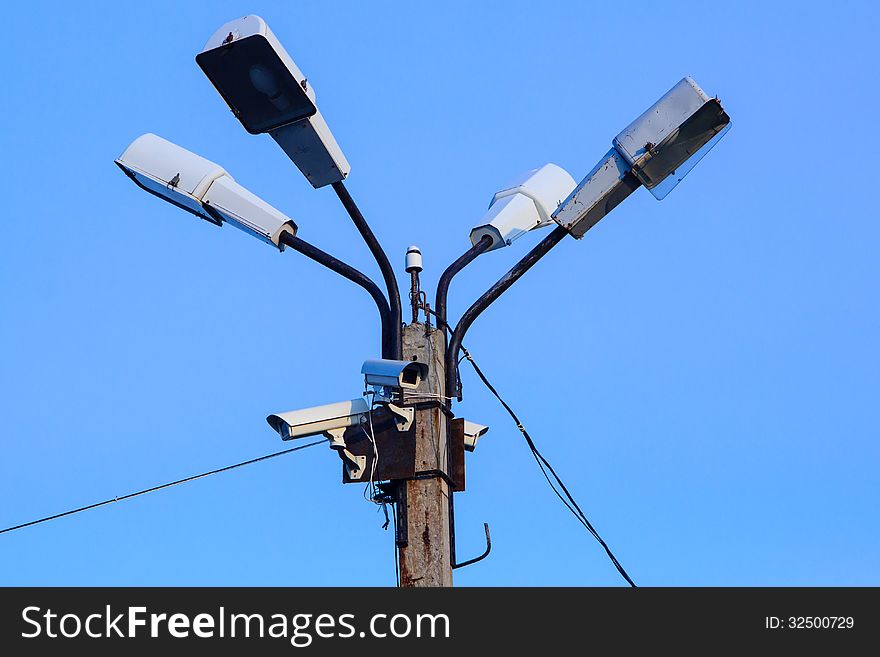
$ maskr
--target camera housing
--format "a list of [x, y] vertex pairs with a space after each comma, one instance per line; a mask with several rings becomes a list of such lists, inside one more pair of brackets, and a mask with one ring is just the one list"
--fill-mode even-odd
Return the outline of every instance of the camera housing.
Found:
[[463, 429], [464, 433], [464, 449], [470, 452], [474, 451], [480, 438], [488, 432], [489, 427], [468, 420], [464, 420], [464, 425]]
[[365, 360], [361, 370], [367, 386], [374, 386], [399, 390], [415, 390], [428, 375], [428, 366], [422, 362], [384, 359]]
[[361, 398], [351, 400], [269, 415], [266, 419], [268, 423], [279, 435], [284, 441], [298, 438], [302, 438], [316, 435], [327, 435], [338, 441], [339, 431], [351, 426], [357, 426], [365, 423], [369, 420], [370, 407], [366, 400]]

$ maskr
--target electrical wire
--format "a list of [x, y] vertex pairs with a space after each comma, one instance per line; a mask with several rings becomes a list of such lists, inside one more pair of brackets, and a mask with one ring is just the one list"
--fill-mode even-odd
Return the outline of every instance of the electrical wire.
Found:
[[[614, 555], [611, 550], [589, 521], [562, 480], [544, 456], [540, 453], [529, 434], [515, 413], [503, 399], [478, 366], [468, 351], [463, 345], [461, 349], [479, 377], [493, 395], [497, 398], [516, 424], [518, 430], [522, 433], [533, 456], [548, 483], [559, 498], [578, 520], [600, 544], [617, 570], [630, 586], [635, 588], [636, 585]], [[554, 484], [554, 479], [562, 490], [562, 494]], [[553, 480], [549, 478], [552, 473]]]
[[[550, 463], [541, 453], [515, 413], [499, 394], [480, 369], [466, 348], [462, 344], [460, 348], [464, 355], [459, 358], [455, 364], [456, 370], [457, 389], [461, 391], [461, 381], [459, 367], [464, 360], [468, 360], [481, 380], [502, 405], [515, 422], [518, 430], [522, 433], [532, 454], [541, 472], [553, 491], [566, 507], [597, 541], [603, 548], [614, 566], [631, 587], [637, 587], [605, 542], [594, 528]], [[438, 325], [442, 325], [451, 330], [446, 321], [429, 308], [430, 313], [436, 317]], [[551, 474], [565, 495], [561, 494], [551, 479]]]
[[31, 521], [0, 530], [0, 534], [10, 532], [103, 506], [167, 488], [231, 470], [255, 463], [263, 461], [325, 443], [326, 439], [313, 442], [270, 454], [181, 479], [118, 497], [111, 498], [107, 500], [78, 508], [36, 520]]
[[372, 418], [372, 412], [376, 404], [374, 391], [368, 391], [366, 394], [370, 396], [370, 411], [368, 415], [370, 431], [368, 433], [362, 424], [359, 426], [371, 444], [373, 451], [373, 456], [371, 464], [369, 481], [365, 487], [364, 492], [364, 498], [371, 502], [382, 506], [386, 516], [386, 522], [384, 526], [387, 529], [388, 524], [387, 519], [387, 510], [385, 507], [385, 503], [377, 499], [379, 494], [376, 486], [375, 475], [379, 459], [379, 455]]
[[432, 400], [436, 399], [448, 401], [454, 398], [436, 393], [420, 392], [405, 395], [404, 403], [419, 400]]

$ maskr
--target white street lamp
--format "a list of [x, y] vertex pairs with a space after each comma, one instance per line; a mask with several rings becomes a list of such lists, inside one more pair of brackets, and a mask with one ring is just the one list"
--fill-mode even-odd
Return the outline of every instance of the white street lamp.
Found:
[[314, 89], [261, 17], [250, 15], [226, 23], [214, 33], [196, 59], [197, 63], [248, 132], [252, 134], [269, 133], [315, 188], [345, 180], [350, 170], [350, 166], [317, 107]]

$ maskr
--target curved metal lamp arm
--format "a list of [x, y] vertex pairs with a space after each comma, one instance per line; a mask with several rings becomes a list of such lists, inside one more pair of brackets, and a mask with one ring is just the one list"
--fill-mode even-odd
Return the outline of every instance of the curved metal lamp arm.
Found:
[[445, 332], [447, 325], [447, 303], [448, 291], [453, 277], [490, 247], [493, 242], [490, 236], [484, 235], [481, 239], [447, 268], [443, 273], [438, 283], [434, 309], [435, 314], [439, 320], [438, 324]]
[[393, 319], [390, 336], [392, 352], [384, 357], [393, 359], [401, 359], [401, 336], [402, 314], [400, 296], [397, 281], [392, 267], [384, 251], [342, 181], [331, 184], [334, 190], [372, 253], [381, 271], [388, 293], [388, 302]]
[[471, 306], [461, 318], [451, 336], [446, 356], [446, 385], [445, 394], [451, 398], [453, 390], [461, 402], [461, 396], [456, 389], [457, 381], [457, 365], [456, 360], [465, 334], [475, 320], [483, 311], [509, 288], [543, 256], [569, 233], [563, 227], [557, 227], [539, 243]]
[[380, 313], [382, 328], [382, 358], [396, 358], [396, 352], [393, 348], [393, 338], [392, 329], [395, 321], [385, 296], [377, 285], [370, 279], [359, 271], [318, 248], [291, 234], [285, 232], [280, 236], [280, 241], [287, 246], [332, 270], [365, 289], [374, 300]]

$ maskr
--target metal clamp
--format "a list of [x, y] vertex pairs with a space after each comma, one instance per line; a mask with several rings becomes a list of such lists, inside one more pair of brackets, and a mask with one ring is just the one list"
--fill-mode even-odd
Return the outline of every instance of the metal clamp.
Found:
[[329, 447], [338, 453], [346, 468], [349, 478], [356, 480], [360, 479], [364, 473], [366, 468], [366, 456], [357, 456], [351, 453], [347, 448], [344, 438], [345, 428], [327, 430], [324, 434], [330, 438]]
[[409, 430], [413, 423], [415, 418], [415, 407], [403, 407], [390, 403], [386, 403], [385, 406], [395, 417], [395, 423], [398, 430], [402, 432]]
[[356, 456], [352, 454], [346, 449], [338, 451], [345, 465], [349, 477], [354, 480], [359, 480], [365, 472], [366, 466], [366, 456]]

